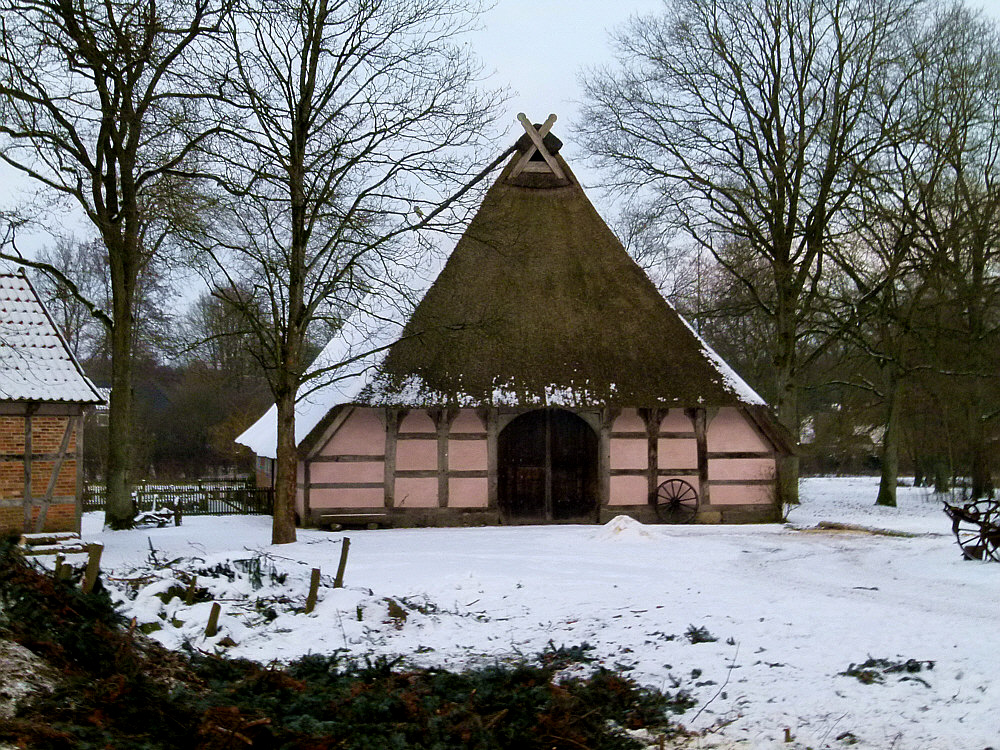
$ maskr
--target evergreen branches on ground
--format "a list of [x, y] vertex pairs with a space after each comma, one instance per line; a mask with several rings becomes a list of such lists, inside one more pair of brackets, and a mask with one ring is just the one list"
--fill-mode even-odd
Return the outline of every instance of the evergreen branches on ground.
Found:
[[624, 730], [646, 729], [669, 736], [680, 731], [668, 719], [694, 703], [684, 690], [671, 694], [641, 687], [628, 677], [589, 663], [588, 646], [549, 648], [537, 659], [489, 665], [463, 672], [405, 667], [401, 661], [381, 657], [358, 662], [339, 653], [307, 656], [285, 666], [230, 659], [192, 649], [186, 654], [170, 652], [144, 638], [119, 616], [105, 592], [84, 595], [71, 581], [60, 580], [26, 563], [10, 540], [0, 546], [0, 636], [18, 642], [46, 660], [63, 675], [55, 690], [20, 706], [14, 718], [0, 721], [0, 740], [34, 748], [84, 748], [126, 747], [152, 750], [232, 748], [595, 748], [622, 749], [642, 746]]

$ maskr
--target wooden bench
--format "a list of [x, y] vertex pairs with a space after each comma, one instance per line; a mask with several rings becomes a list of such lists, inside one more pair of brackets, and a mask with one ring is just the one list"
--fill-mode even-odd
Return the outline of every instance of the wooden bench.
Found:
[[24, 555], [29, 556], [49, 555], [87, 554], [88, 550], [87, 546], [81, 539], [78, 533], [71, 532], [59, 532], [55, 533], [41, 533], [23, 534], [18, 542]]

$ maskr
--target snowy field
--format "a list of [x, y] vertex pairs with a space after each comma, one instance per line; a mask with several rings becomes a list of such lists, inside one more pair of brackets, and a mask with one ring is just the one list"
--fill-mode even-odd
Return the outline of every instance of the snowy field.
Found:
[[[1000, 748], [1000, 565], [963, 561], [937, 498], [924, 489], [899, 488], [899, 509], [875, 508], [876, 479], [824, 478], [803, 481], [803, 504], [790, 512], [790, 525], [740, 526], [643, 526], [633, 522], [594, 526], [563, 526], [325, 532], [300, 530], [296, 545], [270, 546], [269, 517], [186, 517], [182, 527], [122, 532], [102, 531], [100, 514], [85, 517], [84, 537], [106, 544], [102, 562], [108, 583], [130, 617], [171, 648], [183, 642], [265, 662], [342, 649], [354, 654], [404, 655], [409, 663], [452, 667], [535, 654], [548, 645], [591, 644], [602, 663], [621, 666], [642, 683], [666, 689], [689, 688], [699, 704], [678, 719], [690, 729], [705, 730], [689, 747], [963, 749]], [[840, 673], [870, 658], [921, 662], [919, 672], [876, 672], [871, 685]], [[824, 520], [908, 533], [902, 536], [809, 529]], [[319, 603], [311, 614], [302, 614], [312, 567], [323, 569]], [[352, 540], [344, 589], [331, 588], [345, 533]], [[203, 634], [211, 605], [209, 598], [222, 604], [221, 632], [209, 640]], [[180, 596], [193, 573], [203, 602], [185, 605]], [[694, 643], [685, 634], [694, 625], [716, 639]]]

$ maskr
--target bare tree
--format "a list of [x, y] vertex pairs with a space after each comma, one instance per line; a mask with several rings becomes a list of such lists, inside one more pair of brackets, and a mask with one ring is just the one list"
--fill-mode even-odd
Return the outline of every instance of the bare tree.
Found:
[[[771, 322], [772, 382], [761, 388], [775, 399], [779, 420], [794, 434], [798, 432], [801, 379], [809, 352], [814, 297], [836, 237], [843, 229], [842, 216], [893, 128], [880, 118], [887, 109], [872, 106], [873, 100], [891, 98], [899, 83], [900, 37], [911, 23], [918, 3], [866, 0], [670, 0], [663, 16], [635, 18], [615, 35], [618, 66], [585, 76], [587, 101], [581, 128], [586, 146], [617, 188], [652, 202], [662, 215], [702, 245], [735, 277]], [[793, 459], [782, 468], [782, 490], [787, 501], [797, 497], [797, 465]], [[735, 264], [728, 252], [735, 247], [761, 261]]]
[[[61, 274], [57, 278], [42, 271], [38, 274], [38, 287], [42, 297], [73, 352], [79, 359], [98, 358], [109, 359], [112, 352], [110, 330], [94, 313], [94, 307], [110, 318], [112, 306], [111, 282], [107, 272], [109, 261], [105, 245], [100, 239], [82, 240], [72, 237], [57, 237], [53, 245], [42, 248], [34, 257], [37, 264], [57, 270]], [[169, 282], [169, 269], [154, 255], [140, 271], [135, 286], [135, 343], [133, 359], [157, 360], [172, 346], [174, 336], [169, 312], [176, 294]], [[66, 282], [71, 277], [75, 288], [71, 289]]]
[[48, 309], [53, 316], [70, 349], [78, 359], [85, 359], [97, 350], [106, 333], [104, 326], [94, 317], [89, 307], [80, 300], [80, 295], [89, 300], [104, 302], [106, 288], [105, 276], [106, 263], [103, 247], [99, 241], [83, 241], [70, 237], [59, 237], [53, 245], [41, 249], [36, 259], [74, 277], [77, 288], [77, 294], [69, 289], [66, 284], [43, 273], [38, 275], [38, 289]]
[[899, 165], [920, 189], [920, 200], [913, 205], [909, 216], [920, 237], [919, 249], [924, 270], [938, 290], [936, 315], [936, 369], [949, 375], [945, 400], [965, 414], [963, 436], [969, 457], [972, 495], [979, 498], [990, 490], [990, 436], [996, 434], [995, 420], [1000, 414], [996, 385], [997, 349], [1000, 338], [1000, 92], [1000, 30], [996, 24], [959, 4], [942, 9], [928, 32], [929, 39], [919, 78], [919, 129], [915, 131], [914, 157]]
[[[852, 261], [848, 272], [836, 274], [826, 285], [823, 305], [825, 334], [837, 340], [834, 350], [838, 372], [824, 383], [829, 386], [845, 386], [860, 392], [871, 402], [868, 409], [881, 407], [883, 415], [880, 452], [880, 483], [876, 501], [878, 505], [895, 506], [899, 471], [899, 453], [905, 391], [912, 378], [927, 366], [927, 338], [921, 330], [921, 318], [926, 314], [931, 288], [916, 259], [913, 226], [907, 221], [893, 222], [891, 215], [892, 208], [887, 200], [874, 216], [865, 211], [866, 220], [859, 224], [856, 245], [841, 248], [841, 254]], [[893, 195], [906, 201], [905, 190], [896, 184]]]
[[[131, 526], [130, 429], [133, 408], [132, 364], [135, 341], [136, 297], [139, 276], [167, 234], [161, 225], [170, 214], [160, 212], [180, 198], [173, 172], [186, 166], [208, 133], [198, 115], [201, 96], [199, 58], [206, 39], [216, 31], [229, 9], [229, 0], [0, 0], [0, 159], [32, 177], [41, 187], [81, 207], [107, 249], [111, 294], [110, 315], [102, 318], [108, 327], [113, 361], [107, 489], [107, 521], [114, 528]], [[53, 266], [28, 259], [15, 252], [7, 255], [65, 281], [73, 281]]]
[[306, 346], [317, 330], [333, 331], [374, 293], [406, 299], [405, 272], [421, 258], [415, 229], [451, 227], [460, 217], [452, 208], [475, 174], [468, 152], [482, 143], [499, 95], [477, 91], [478, 70], [459, 38], [475, 19], [478, 5], [462, 0], [382, 0], [360, 3], [341, 0], [281, 0], [244, 7], [228, 31], [234, 76], [225, 84], [231, 126], [217, 144], [219, 183], [230, 197], [221, 200], [207, 267], [214, 294], [237, 310], [255, 338], [253, 351], [263, 368], [277, 408], [277, 457], [273, 543], [294, 542], [296, 479], [295, 402], [304, 383], [322, 373], [310, 371]]
[[[182, 360], [199, 361], [209, 368], [240, 380], [251, 377], [259, 377], [259, 369], [251, 354], [254, 341], [251, 329], [239, 310], [235, 310], [210, 292], [206, 291], [191, 304], [182, 321]], [[247, 292], [231, 292], [226, 297], [237, 297]]]

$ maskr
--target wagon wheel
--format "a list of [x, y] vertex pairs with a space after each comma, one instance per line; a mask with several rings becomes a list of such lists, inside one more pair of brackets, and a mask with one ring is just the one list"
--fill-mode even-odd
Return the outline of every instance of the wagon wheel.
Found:
[[655, 509], [658, 519], [663, 522], [672, 523], [691, 523], [697, 515], [698, 501], [697, 493], [691, 484], [681, 479], [669, 479], [660, 484], [656, 491], [655, 502]]
[[984, 559], [1000, 562], [1000, 503], [995, 500], [981, 500], [976, 505], [980, 509], [981, 543], [983, 549]]
[[971, 560], [989, 560], [1000, 561], [1000, 527], [994, 521], [996, 517], [996, 508], [989, 503], [981, 501], [967, 504], [961, 507], [953, 507], [949, 514], [952, 518], [952, 530], [965, 558]]
[[983, 527], [983, 533], [982, 537], [984, 548], [984, 553], [986, 558], [995, 562], [1000, 562], [1000, 525], [991, 523]]

